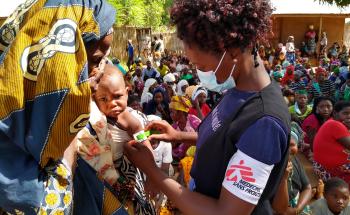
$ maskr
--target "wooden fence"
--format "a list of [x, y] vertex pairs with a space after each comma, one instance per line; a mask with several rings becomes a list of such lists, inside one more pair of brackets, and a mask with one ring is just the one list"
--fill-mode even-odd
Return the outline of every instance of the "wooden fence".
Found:
[[[156, 36], [159, 38], [160, 33], [153, 33], [151, 28], [146, 28], [124, 27], [114, 27], [113, 40], [110, 57], [116, 57], [122, 61], [127, 61], [127, 53], [126, 49], [128, 40], [132, 40], [134, 47], [135, 53], [135, 57], [139, 56], [146, 47], [147, 43], [153, 41], [153, 37]], [[176, 33], [161, 33], [163, 37], [165, 48], [171, 51], [178, 53], [183, 53], [183, 46], [182, 41], [178, 39]]]

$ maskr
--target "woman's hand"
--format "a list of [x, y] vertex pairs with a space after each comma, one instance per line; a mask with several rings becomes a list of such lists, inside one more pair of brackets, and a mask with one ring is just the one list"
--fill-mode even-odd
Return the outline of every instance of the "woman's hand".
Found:
[[293, 167], [293, 165], [291, 161], [289, 161], [284, 174], [284, 178], [287, 179], [290, 175], [292, 171]]
[[159, 134], [153, 134], [147, 139], [152, 140], [156, 140], [170, 142], [177, 142], [179, 139], [179, 132], [174, 129], [167, 121], [163, 120], [161, 121], [154, 121], [147, 125], [145, 129], [146, 130], [155, 130], [159, 132]]
[[125, 154], [129, 160], [143, 172], [147, 175], [151, 172], [158, 168], [156, 165], [153, 154], [153, 152], [143, 143], [135, 142], [137, 141], [133, 140], [124, 145], [124, 150]]

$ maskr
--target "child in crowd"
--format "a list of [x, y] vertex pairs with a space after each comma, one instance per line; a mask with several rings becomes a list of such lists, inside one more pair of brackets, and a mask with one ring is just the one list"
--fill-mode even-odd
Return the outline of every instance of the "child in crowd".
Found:
[[312, 107], [309, 105], [308, 104], [308, 100], [307, 91], [302, 89], [298, 90], [297, 90], [295, 94], [295, 101], [296, 101], [294, 105], [289, 107], [289, 111], [293, 116], [297, 118], [302, 122], [312, 111]]
[[[133, 109], [127, 108], [128, 90], [125, 84], [122, 73], [116, 67], [107, 64], [101, 77], [96, 84], [92, 95], [93, 101], [91, 104], [91, 114], [88, 125], [77, 134], [79, 152], [82, 158], [94, 168], [99, 178], [109, 184], [115, 192], [124, 193], [117, 196], [122, 203], [126, 201], [132, 201], [135, 210], [149, 211], [149, 214], [153, 214], [153, 207], [145, 198], [143, 187], [144, 182], [142, 177], [135, 167], [123, 156], [123, 145], [127, 142], [134, 139], [133, 136], [143, 131], [143, 126], [138, 117], [133, 117]], [[147, 140], [143, 142], [151, 149], [149, 142]]]
[[349, 198], [350, 196], [349, 190], [349, 186], [346, 182], [341, 179], [337, 178], [331, 178], [325, 183], [324, 190], [324, 198], [321, 198], [311, 204], [312, 214], [319, 215], [346, 215], [350, 214]]
[[[163, 170], [166, 174], [170, 176], [174, 173], [170, 171], [171, 169], [170, 167], [173, 160], [172, 155], [172, 147], [171, 143], [165, 142], [163, 141], [151, 140], [151, 145], [153, 149], [154, 158], [157, 166]], [[158, 116], [154, 115], [149, 115], [147, 116], [148, 122], [151, 122], [157, 120], [161, 120], [163, 119]]]

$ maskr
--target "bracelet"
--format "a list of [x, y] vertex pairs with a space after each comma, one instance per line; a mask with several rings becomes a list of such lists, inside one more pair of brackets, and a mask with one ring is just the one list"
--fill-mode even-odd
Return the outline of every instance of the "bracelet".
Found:
[[133, 135], [134, 139], [135, 140], [140, 143], [148, 139], [147, 138], [149, 135], [150, 137], [151, 132], [150, 131], [146, 131], [142, 130], [138, 132]]

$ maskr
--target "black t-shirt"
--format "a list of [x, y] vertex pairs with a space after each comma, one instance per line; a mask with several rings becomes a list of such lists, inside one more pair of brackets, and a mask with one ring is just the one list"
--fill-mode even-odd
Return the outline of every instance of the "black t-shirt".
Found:
[[299, 192], [301, 193], [310, 183], [308, 178], [302, 165], [298, 159], [299, 158], [293, 157], [291, 161], [293, 165], [293, 168], [291, 176], [289, 177], [288, 184], [288, 190], [289, 198], [290, 200], [295, 198], [298, 194]]

